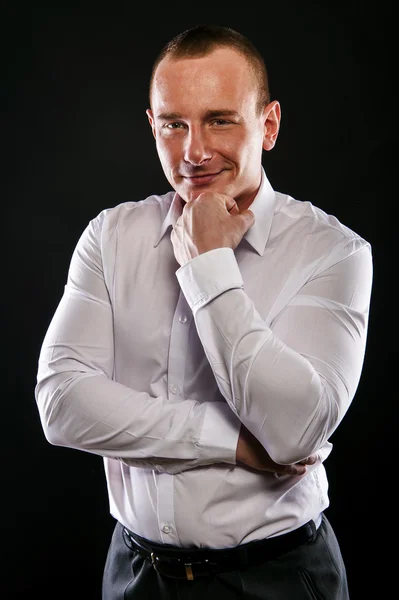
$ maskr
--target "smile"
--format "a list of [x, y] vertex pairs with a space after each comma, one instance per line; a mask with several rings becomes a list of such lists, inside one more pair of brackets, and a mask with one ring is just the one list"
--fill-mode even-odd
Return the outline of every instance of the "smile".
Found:
[[198, 186], [202, 185], [206, 185], [213, 182], [216, 178], [221, 172], [216, 173], [200, 175], [201, 176], [185, 177], [183, 178], [190, 183], [192, 185]]

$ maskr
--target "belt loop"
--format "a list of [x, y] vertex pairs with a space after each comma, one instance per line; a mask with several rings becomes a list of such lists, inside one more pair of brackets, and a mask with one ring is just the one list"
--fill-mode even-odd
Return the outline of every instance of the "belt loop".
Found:
[[313, 542], [316, 540], [317, 534], [317, 530], [315, 522], [312, 520], [310, 520], [309, 523], [310, 526], [312, 531], [312, 535], [309, 541], [309, 542]]
[[187, 579], [188, 580], [194, 580], [194, 576], [193, 574], [192, 567], [191, 563], [185, 563], [185, 568]]
[[123, 526], [122, 533], [122, 537], [126, 546], [132, 551], [135, 551], [135, 549], [132, 543], [132, 541], [128, 532], [126, 528], [124, 527]]

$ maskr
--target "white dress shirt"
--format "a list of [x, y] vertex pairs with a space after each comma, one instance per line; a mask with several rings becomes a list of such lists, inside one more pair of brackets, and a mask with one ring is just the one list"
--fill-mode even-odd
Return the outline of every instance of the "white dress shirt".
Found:
[[[328, 440], [344, 416], [356, 392], [364, 359], [372, 279], [372, 256], [369, 242], [315, 206], [273, 190], [262, 168], [262, 184], [251, 206], [256, 220], [236, 249], [221, 248], [206, 252], [180, 267], [174, 256], [169, 232], [182, 212], [183, 202], [173, 191], [134, 202], [126, 202], [100, 212], [85, 228], [73, 253], [64, 294], [50, 324], [41, 348], [35, 394], [45, 435], [50, 443], [78, 449], [103, 456], [111, 514], [129, 529], [150, 540], [182, 546], [228, 547], [289, 531], [318, 516], [329, 504], [328, 483], [323, 462], [333, 447]], [[259, 440], [277, 463], [295, 463], [317, 451], [320, 460], [302, 476], [276, 476], [236, 464], [236, 449], [241, 421]]]

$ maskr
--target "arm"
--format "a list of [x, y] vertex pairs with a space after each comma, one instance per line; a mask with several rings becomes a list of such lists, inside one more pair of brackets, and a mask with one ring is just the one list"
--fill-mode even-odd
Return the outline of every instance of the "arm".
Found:
[[365, 348], [372, 275], [372, 259], [369, 245], [359, 240], [357, 248], [343, 249], [340, 259], [308, 282], [269, 326], [260, 316], [251, 300], [245, 293], [240, 272], [232, 248], [219, 248], [199, 255], [188, 262], [177, 271], [178, 280], [194, 313], [197, 329], [220, 390], [234, 412], [246, 427], [260, 442], [275, 462], [283, 464], [295, 463], [317, 452], [325, 444], [344, 416], [354, 396], [361, 373]]
[[225, 402], [201, 403], [188, 399], [178, 403], [168, 403], [165, 396], [153, 397], [141, 390], [131, 389], [112, 380], [114, 365], [113, 312], [104, 278], [101, 251], [102, 215], [90, 223], [82, 235], [73, 253], [64, 294], [47, 331], [40, 353], [35, 394], [44, 432], [49, 443], [73, 448], [107, 457], [120, 459], [130, 465], [176, 472], [199, 465], [221, 462], [235, 464], [235, 449], [241, 424]]

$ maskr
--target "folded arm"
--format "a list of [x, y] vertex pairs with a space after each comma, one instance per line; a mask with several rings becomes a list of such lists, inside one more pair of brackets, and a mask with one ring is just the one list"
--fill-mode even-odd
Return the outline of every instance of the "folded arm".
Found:
[[372, 275], [372, 259], [369, 245], [360, 243], [356, 249], [342, 250], [343, 258], [313, 276], [270, 324], [263, 319], [243, 288], [242, 278], [233, 251], [229, 248], [216, 249], [196, 257], [179, 269], [177, 276], [186, 298], [194, 313], [197, 330], [220, 390], [233, 411], [244, 425], [260, 442], [274, 461], [280, 464], [296, 463], [317, 452], [324, 446], [341, 421], [352, 401], [360, 378], [365, 349]]
[[97, 218], [91, 222], [82, 235], [73, 254], [64, 293], [45, 336], [40, 353], [35, 395], [45, 436], [50, 443], [82, 450], [103, 456], [120, 459], [132, 466], [176, 472], [197, 466], [217, 462], [235, 464], [235, 450], [241, 424], [225, 402], [199, 402], [189, 399], [170, 404], [164, 396], [152, 397], [144, 391], [132, 389], [113, 380], [114, 361], [113, 314], [108, 291], [105, 283], [100, 249], [101, 223]]

